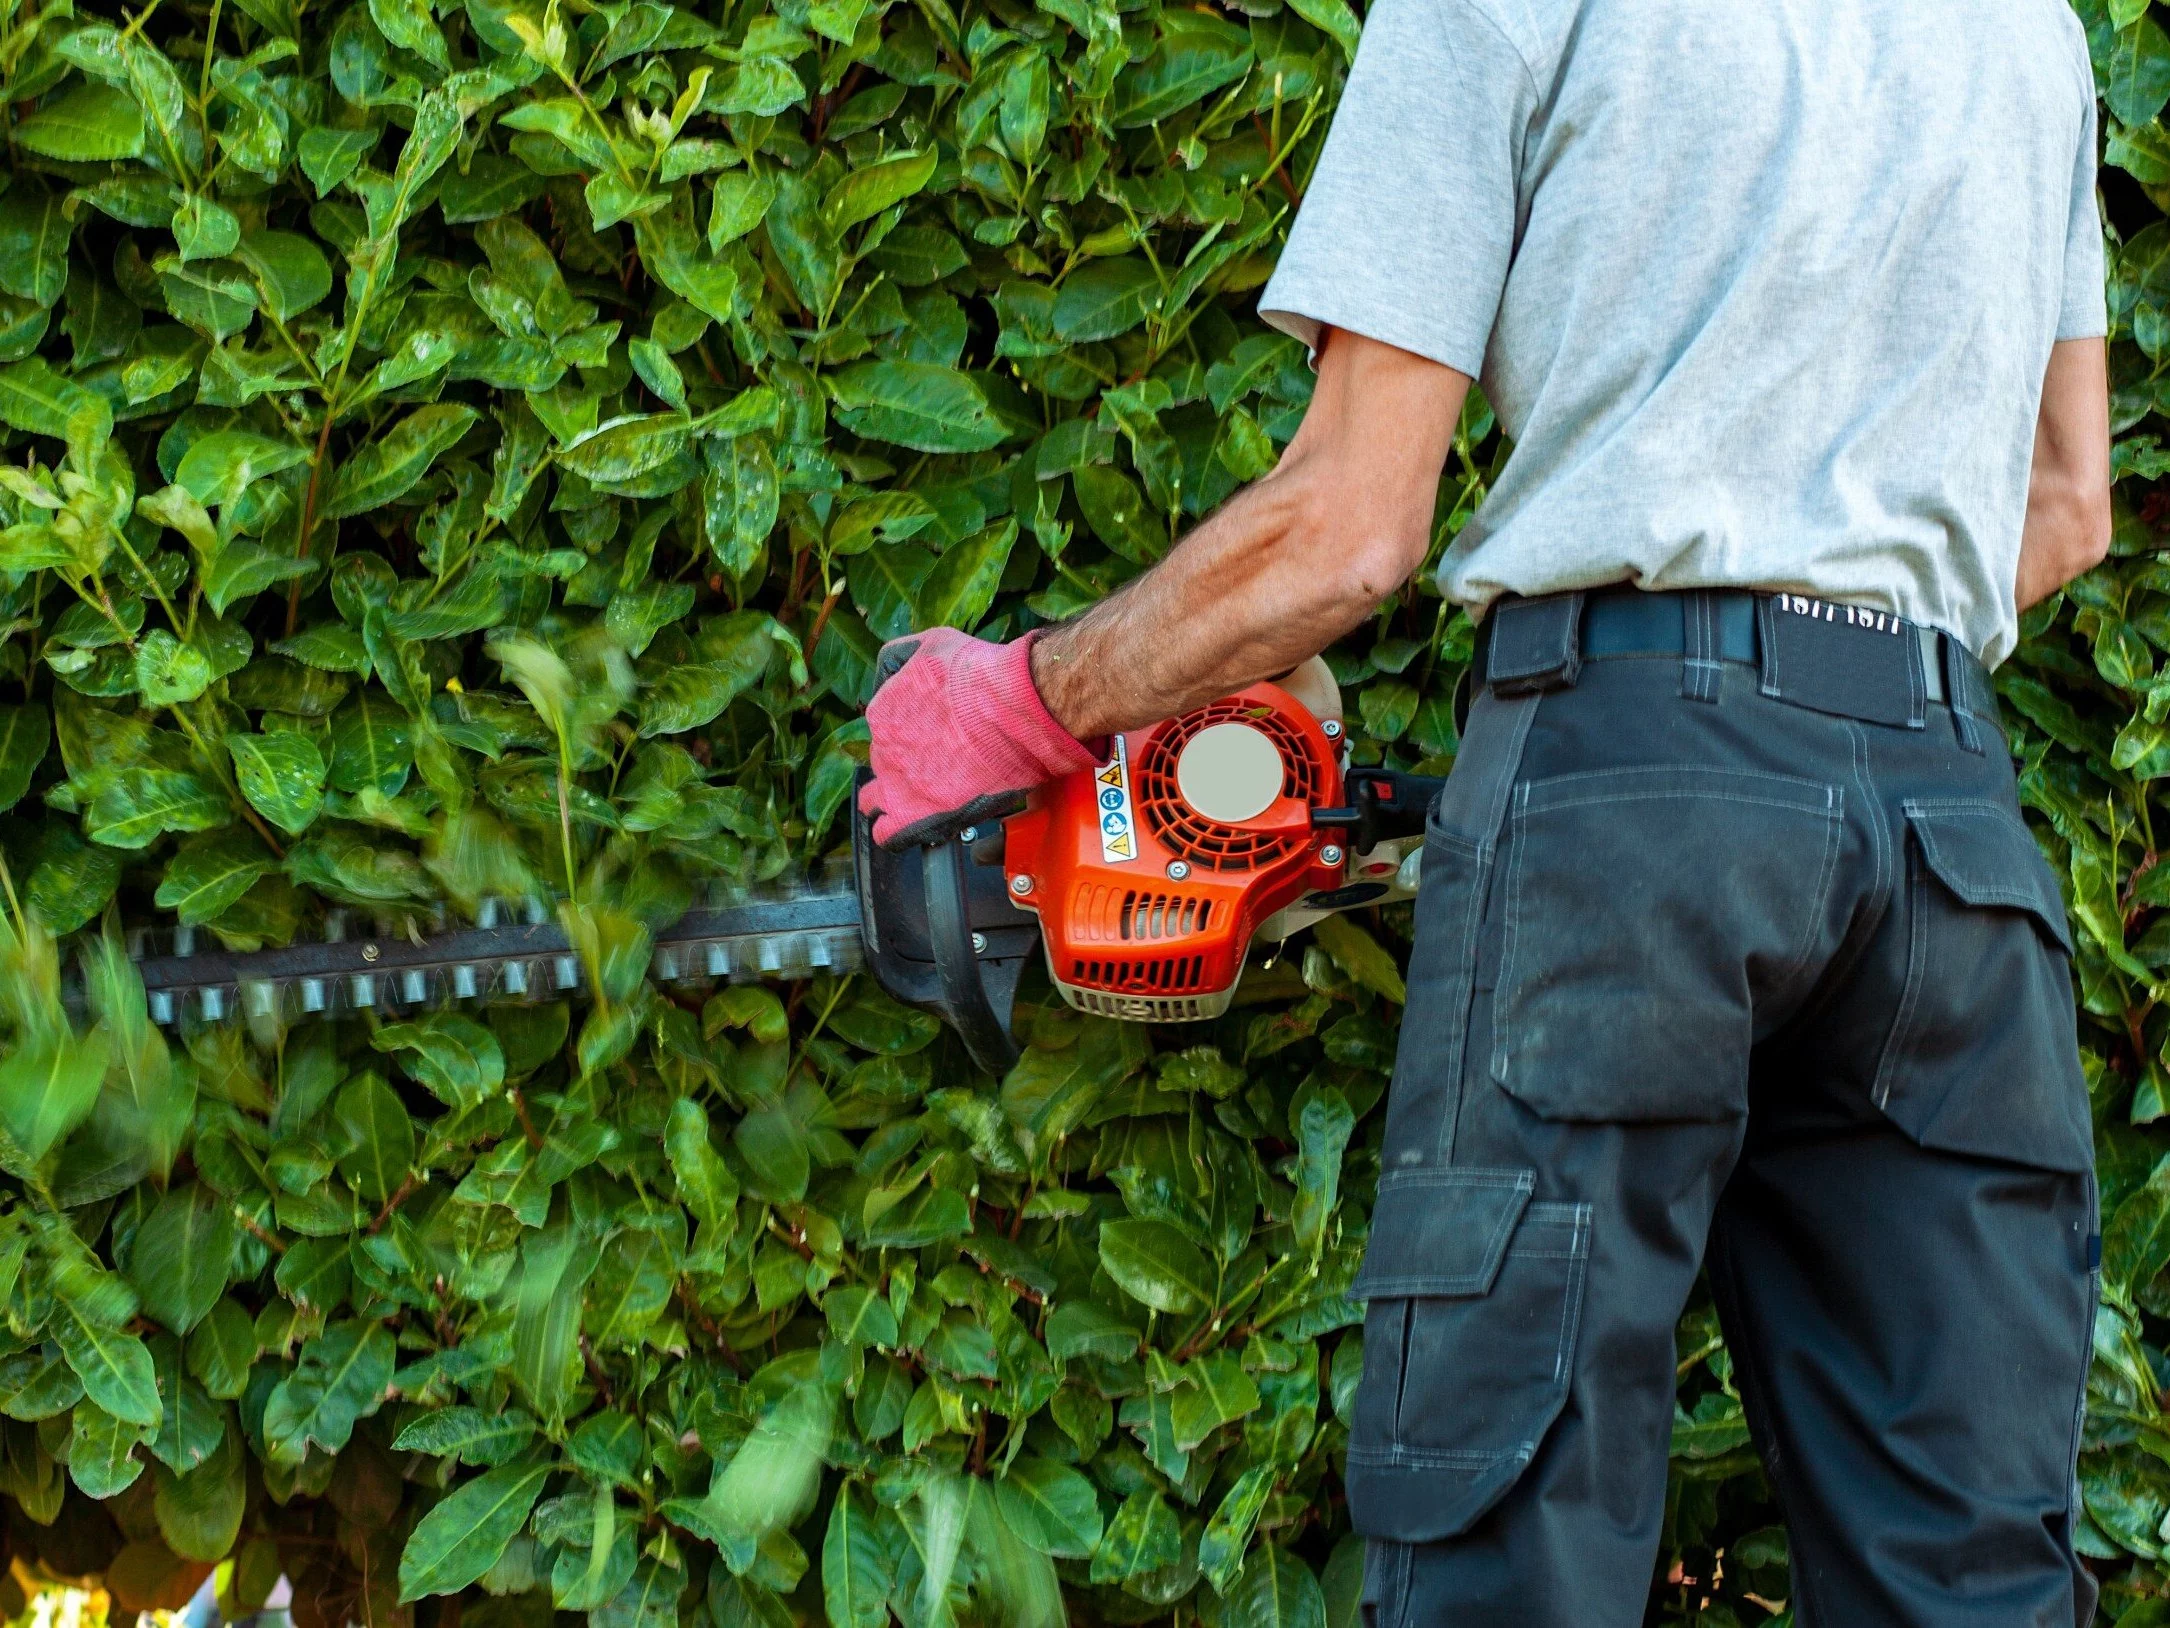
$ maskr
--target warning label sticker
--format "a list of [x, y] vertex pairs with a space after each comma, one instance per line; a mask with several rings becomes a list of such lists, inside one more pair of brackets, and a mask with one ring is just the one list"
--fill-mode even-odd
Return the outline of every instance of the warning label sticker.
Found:
[[1095, 772], [1102, 860], [1109, 863], [1132, 861], [1139, 857], [1130, 784], [1128, 774], [1126, 737], [1118, 732], [1114, 737], [1115, 752], [1110, 761]]

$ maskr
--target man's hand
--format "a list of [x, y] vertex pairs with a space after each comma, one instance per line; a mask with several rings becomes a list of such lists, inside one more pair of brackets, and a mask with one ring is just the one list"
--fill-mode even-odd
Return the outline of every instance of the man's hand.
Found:
[[2112, 525], [2106, 343], [2100, 339], [2059, 341], [2053, 348], [2046, 374], [2038, 420], [2016, 583], [2016, 605], [2024, 611], [2106, 557]]
[[1291, 669], [1361, 622], [1423, 563], [1429, 549], [1438, 483], [1471, 379], [1440, 364], [1354, 333], [1329, 329], [1322, 335], [1315, 392], [1303, 422], [1275, 469], [1229, 501], [1148, 572], [1073, 622], [1050, 631], [1032, 651], [1032, 674], [1049, 711], [1073, 734], [1087, 738], [1154, 723]]
[[875, 818], [873, 836], [887, 848], [942, 842], [980, 821], [1017, 811], [1026, 790], [1093, 764], [1093, 754], [1051, 717], [1034, 689], [1028, 665], [1036, 634], [1007, 645], [990, 644], [945, 627], [884, 646], [877, 661], [877, 690], [868, 710], [873, 778], [860, 792], [860, 811]]

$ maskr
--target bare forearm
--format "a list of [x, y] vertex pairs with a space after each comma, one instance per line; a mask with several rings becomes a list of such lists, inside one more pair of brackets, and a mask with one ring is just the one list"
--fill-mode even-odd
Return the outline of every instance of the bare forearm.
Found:
[[2068, 490], [2045, 492], [2039, 479], [2031, 486], [2016, 581], [2016, 605], [2022, 611], [2041, 601], [2099, 562], [2106, 552], [2109, 513], [2107, 496]]
[[2054, 345], [2044, 382], [2015, 587], [2017, 605], [2025, 610], [2099, 562], [2108, 553], [2111, 525], [2107, 366], [2105, 346], [2101, 340], [2071, 340]]
[[1312, 406], [1278, 466], [1189, 535], [1157, 566], [1084, 616], [1045, 635], [1032, 650], [1033, 681], [1052, 716], [1081, 740], [1146, 725], [1291, 669], [1355, 626], [1422, 563], [1429, 542], [1437, 481], [1470, 380], [1444, 366], [1354, 334], [1330, 332], [1323, 347]]
[[1333, 544], [1291, 483], [1270, 476], [1244, 492], [1182, 541], [1160, 565], [1078, 620], [1043, 636], [1033, 651], [1033, 679], [1052, 714], [1081, 739], [1149, 724], [1290, 669], [1364, 620], [1399, 580], [1374, 580], [1333, 556]]

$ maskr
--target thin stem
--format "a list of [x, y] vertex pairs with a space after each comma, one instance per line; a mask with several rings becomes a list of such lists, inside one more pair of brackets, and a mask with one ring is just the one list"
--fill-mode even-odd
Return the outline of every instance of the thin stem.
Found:
[[199, 115], [208, 129], [209, 87], [216, 38], [221, 16], [223, 0], [213, 0], [207, 29], [198, 98]]
[[[347, 361], [343, 357], [337, 382], [325, 395], [324, 417], [311, 466], [297, 538], [296, 556], [303, 560], [308, 559], [323, 466], [336, 413], [336, 397], [343, 386]], [[290, 638], [295, 634], [302, 581], [298, 576], [290, 586], [285, 623], [285, 637]], [[354, 322], [358, 331], [359, 319], [358, 315]], [[351, 356], [351, 342], [346, 353]], [[365, 283], [364, 295], [369, 291]]]
[[558, 794], [563, 860], [565, 869], [568, 898], [578, 905], [578, 891], [569, 816], [569, 784], [572, 771], [568, 744], [561, 734], [559, 761]]

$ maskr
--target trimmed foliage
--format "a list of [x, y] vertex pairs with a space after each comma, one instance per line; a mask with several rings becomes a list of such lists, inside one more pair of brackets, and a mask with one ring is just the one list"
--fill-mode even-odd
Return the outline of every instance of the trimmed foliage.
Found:
[[[1196, 1620], [1236, 1628], [1353, 1624], [1360, 1563], [1334, 1479], [1361, 1350], [1347, 1285], [1362, 1247], [1409, 924], [1406, 907], [1346, 922], [1252, 975], [1229, 1018], [1159, 1032], [1084, 1019], [1027, 990], [1025, 1060], [1001, 1081], [861, 977], [691, 994], [645, 984], [647, 934], [703, 889], [817, 871], [838, 842], [876, 646], [937, 623], [1003, 636], [1089, 605], [1277, 456], [1309, 397], [1303, 355], [1250, 311], [1306, 179], [1359, 27], [1343, 0], [774, 1], [165, 1], [102, 17], [12, 0], [0, 38], [10, 170], [0, 216], [0, 837], [8, 899], [0, 953], [0, 1479], [11, 1546], [59, 1575], [102, 1574], [125, 1607], [178, 1603], [221, 1558], [236, 1611], [286, 1572], [302, 1622], [685, 1625]], [[2027, 651], [2003, 677], [2042, 839], [2070, 879], [2104, 1158], [2106, 1312], [2082, 1483], [2113, 1606], [2160, 1593], [2170, 1486], [2158, 1345], [2170, 1306], [2165, 978], [2170, 867], [2157, 868], [2150, 780], [2170, 773], [2170, 570], [2158, 550], [2169, 315], [2170, 42], [2144, 0], [2093, 20], [2110, 124], [2122, 516], [2116, 559], [2030, 619]], [[377, 1021], [153, 1031], [112, 923], [167, 922], [242, 948], [319, 934], [339, 907], [400, 928], [496, 895], [558, 900], [588, 975], [580, 1000]], [[1683, 1393], [1654, 1621], [1761, 1622], [1785, 1595], [1784, 1551], [1708, 1310], [1681, 1325]], [[1468, 628], [1420, 585], [1333, 653], [1360, 760], [1443, 769]], [[1476, 402], [1441, 492], [1438, 547], [1474, 508], [1505, 449]]]

